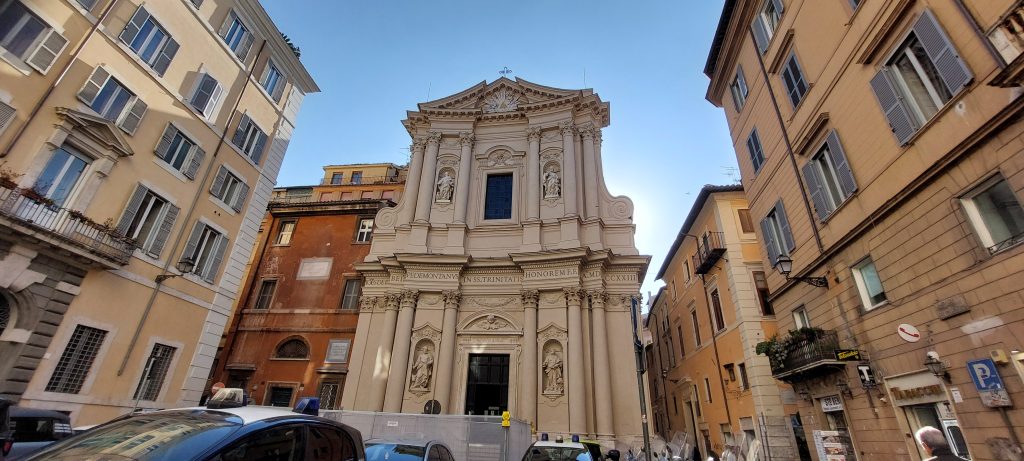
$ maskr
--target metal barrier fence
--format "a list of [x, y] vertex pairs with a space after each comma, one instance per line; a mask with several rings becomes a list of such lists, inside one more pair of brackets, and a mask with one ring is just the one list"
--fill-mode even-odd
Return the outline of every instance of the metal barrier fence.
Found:
[[510, 428], [501, 427], [501, 416], [400, 414], [339, 410], [321, 411], [321, 416], [338, 421], [358, 429], [365, 440], [376, 438], [393, 439], [440, 440], [451, 449], [457, 461], [520, 461], [532, 442], [531, 430], [527, 422], [512, 419]]

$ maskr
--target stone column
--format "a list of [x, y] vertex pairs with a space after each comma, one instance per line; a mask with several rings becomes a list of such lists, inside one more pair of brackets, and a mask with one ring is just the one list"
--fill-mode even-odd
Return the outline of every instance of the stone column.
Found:
[[577, 204], [576, 183], [577, 179], [576, 168], [575, 144], [574, 139], [576, 131], [575, 127], [571, 121], [566, 121], [561, 124], [560, 128], [563, 139], [563, 155], [562, 162], [563, 166], [561, 182], [561, 190], [564, 202], [565, 212], [567, 216], [577, 215]]
[[418, 290], [406, 290], [401, 293], [400, 310], [394, 332], [394, 344], [389, 376], [387, 382], [384, 403], [384, 412], [401, 413], [406, 385], [406, 378], [410, 351], [411, 335], [414, 318], [415, 305], [418, 295]]
[[435, 398], [441, 405], [442, 413], [449, 414], [452, 407], [449, 401], [451, 392], [454, 363], [455, 359], [454, 355], [456, 338], [457, 318], [460, 296], [460, 292], [456, 290], [443, 291], [444, 307], [442, 326], [442, 333], [435, 385]]
[[465, 223], [468, 207], [469, 189], [472, 161], [472, 149], [475, 136], [470, 132], [460, 133], [459, 141], [461, 145], [461, 153], [457, 184], [455, 205], [456, 203], [454, 222], [459, 223]]
[[426, 142], [424, 138], [420, 137], [414, 139], [414, 143], [410, 146], [411, 156], [411, 164], [405, 188], [401, 198], [403, 206], [398, 219], [397, 224], [406, 224], [412, 221], [417, 204], [417, 196], [416, 192], [419, 184], [423, 161], [424, 150]]
[[372, 376], [372, 387], [370, 391], [370, 402], [368, 406], [371, 411], [382, 411], [384, 407], [385, 391], [389, 381], [389, 374], [396, 323], [398, 312], [399, 294], [393, 293], [385, 295], [385, 310], [384, 325], [380, 332], [379, 344]]
[[595, 414], [597, 435], [601, 437], [610, 436], [614, 434], [613, 414], [612, 409], [611, 374], [610, 370], [608, 340], [605, 312], [605, 304], [608, 296], [604, 291], [596, 290], [589, 293], [593, 323], [592, 339], [594, 348], [594, 373], [595, 381], [594, 386]]
[[568, 352], [566, 361], [568, 368], [568, 383], [567, 390], [569, 401], [569, 431], [573, 434], [586, 434], [586, 404], [585, 393], [583, 348], [584, 348], [582, 335], [583, 329], [581, 303], [581, 293], [578, 287], [572, 288], [563, 288], [567, 304], [568, 318]]
[[592, 124], [588, 123], [581, 128], [580, 132], [582, 137], [583, 157], [584, 199], [585, 203], [584, 216], [588, 218], [596, 218], [600, 217], [598, 194], [598, 174], [596, 166], [597, 161], [595, 151], [595, 133], [597, 130]]
[[525, 310], [525, 320], [523, 342], [523, 377], [521, 381], [521, 408], [524, 413], [516, 416], [525, 420], [532, 424], [532, 427], [536, 428], [536, 421], [538, 382], [538, 353], [537, 334], [538, 320], [537, 313], [539, 294], [537, 290], [523, 290], [521, 294], [522, 304]]
[[[416, 203], [415, 221], [424, 222], [429, 221], [429, 215], [433, 200], [433, 192], [435, 187], [437, 158], [441, 137], [441, 133], [437, 131], [432, 131], [428, 134], [426, 149], [422, 164], [422, 173], [419, 177], [418, 192]], [[414, 190], [410, 185], [406, 185], [406, 191], [410, 191]]]
[[526, 130], [529, 143], [529, 147], [527, 155], [527, 162], [528, 166], [527, 171], [527, 205], [527, 216], [529, 220], [539, 219], [540, 192], [541, 192], [539, 156], [541, 132], [541, 127], [530, 127]]

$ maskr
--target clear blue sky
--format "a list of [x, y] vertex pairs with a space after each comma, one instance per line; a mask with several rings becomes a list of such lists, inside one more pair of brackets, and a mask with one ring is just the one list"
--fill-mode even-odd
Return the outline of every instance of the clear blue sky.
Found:
[[395, 0], [262, 0], [274, 21], [302, 49], [302, 60], [323, 91], [306, 98], [278, 183], [282, 185], [314, 184], [322, 177], [321, 165], [366, 162], [406, 163], [410, 139], [399, 121], [420, 102], [453, 94], [481, 81], [499, 79], [498, 71], [507, 65], [516, 77], [557, 88], [592, 88], [611, 105], [611, 125], [603, 131], [603, 158], [607, 184], [613, 195], [627, 194], [635, 203], [636, 242], [641, 253], [654, 256], [643, 288], [644, 296], [661, 284], [652, 280], [702, 184], [732, 183], [739, 174], [726, 171], [736, 165], [723, 112], [704, 100], [708, 81], [702, 71], [722, 6], [722, 0], [605, 1], [525, 0], [514, 2]]

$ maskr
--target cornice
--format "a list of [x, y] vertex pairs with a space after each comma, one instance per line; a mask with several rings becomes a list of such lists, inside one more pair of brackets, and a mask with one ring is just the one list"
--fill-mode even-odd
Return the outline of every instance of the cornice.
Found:
[[582, 261], [591, 251], [586, 248], [577, 248], [573, 249], [568, 249], [548, 250], [539, 252], [519, 253], [510, 253], [509, 255], [516, 264], [521, 265], [526, 265], [548, 263], [559, 261], [564, 261], [575, 260], [578, 262]]
[[428, 254], [404, 253], [398, 253], [394, 255], [396, 262], [403, 266], [431, 266], [456, 265], [460, 268], [469, 262], [469, 256], [465, 255], [450, 255]]

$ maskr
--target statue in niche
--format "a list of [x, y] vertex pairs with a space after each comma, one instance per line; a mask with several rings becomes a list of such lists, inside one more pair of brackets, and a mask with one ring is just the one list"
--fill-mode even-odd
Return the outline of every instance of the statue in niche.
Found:
[[442, 175], [438, 180], [436, 184], [437, 187], [436, 192], [436, 202], [450, 202], [452, 199], [455, 184], [455, 179], [453, 178], [448, 170], [444, 170]]
[[431, 349], [428, 345], [422, 345], [417, 352], [417, 356], [412, 369], [413, 373], [411, 379], [410, 388], [420, 390], [429, 390], [434, 358]]
[[543, 179], [543, 195], [545, 199], [558, 198], [560, 195], [560, 178], [555, 165], [549, 165], [546, 169], [542, 179]]
[[549, 348], [543, 363], [543, 368], [545, 379], [544, 389], [543, 394], [550, 394], [561, 395], [564, 389], [563, 368], [563, 364], [560, 352], [554, 347]]

